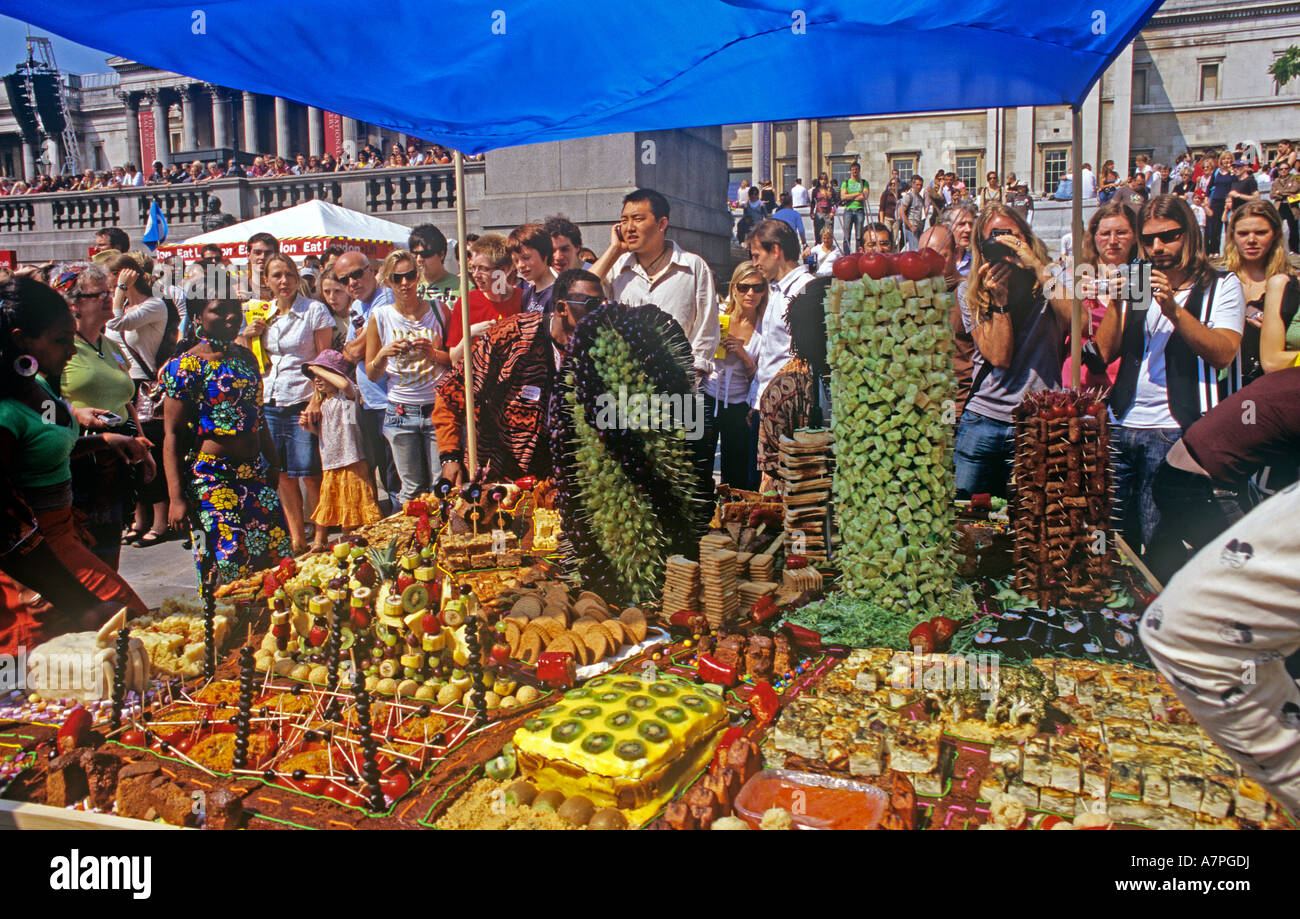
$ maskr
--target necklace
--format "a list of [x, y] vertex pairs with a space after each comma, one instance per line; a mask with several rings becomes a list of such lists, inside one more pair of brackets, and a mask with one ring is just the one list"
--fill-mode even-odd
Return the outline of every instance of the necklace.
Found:
[[653, 280], [657, 276], [658, 272], [655, 267], [661, 259], [671, 258], [671, 250], [666, 243], [662, 252], [648, 265], [644, 267], [645, 274]]
[[93, 343], [83, 334], [78, 329], [77, 335], [90, 346], [95, 350], [98, 356], [103, 357], [103, 348], [104, 340], [102, 334], [100, 335], [97, 343]]

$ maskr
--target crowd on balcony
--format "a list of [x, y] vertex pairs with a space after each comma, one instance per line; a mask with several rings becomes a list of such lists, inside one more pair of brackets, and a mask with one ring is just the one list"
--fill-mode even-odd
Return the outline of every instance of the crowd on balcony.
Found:
[[[80, 174], [41, 175], [32, 183], [0, 176], [0, 196], [139, 187], [147, 185], [188, 184], [224, 178], [259, 178], [296, 176], [375, 168], [399, 168], [427, 165], [451, 165], [453, 152], [441, 145], [412, 141], [404, 147], [393, 141], [387, 154], [374, 144], [364, 144], [355, 160], [349, 156], [339, 158], [330, 153], [318, 155], [297, 154], [290, 158], [269, 154], [261, 154], [254, 157], [251, 165], [245, 166], [235, 158], [207, 161], [177, 162], [166, 168], [161, 161], [155, 161], [148, 175], [131, 163], [98, 172], [89, 168]], [[468, 161], [482, 160], [482, 154], [465, 156]]]

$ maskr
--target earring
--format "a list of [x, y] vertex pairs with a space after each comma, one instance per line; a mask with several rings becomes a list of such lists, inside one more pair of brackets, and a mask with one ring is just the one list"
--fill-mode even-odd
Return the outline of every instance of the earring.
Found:
[[14, 370], [20, 377], [27, 378], [33, 377], [37, 374], [39, 367], [37, 360], [29, 354], [22, 354], [15, 359], [14, 364]]

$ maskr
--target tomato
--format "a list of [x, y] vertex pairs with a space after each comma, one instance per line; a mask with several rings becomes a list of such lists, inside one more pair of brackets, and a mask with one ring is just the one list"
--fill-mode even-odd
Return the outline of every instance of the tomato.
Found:
[[380, 785], [386, 799], [390, 802], [397, 800], [411, 788], [411, 781], [405, 770], [401, 769], [382, 779]]
[[878, 281], [889, 273], [889, 262], [878, 253], [863, 253], [857, 256], [859, 268], [862, 274]]
[[898, 256], [893, 253], [882, 253], [881, 256], [886, 262], [887, 266], [887, 275], [892, 276], [899, 274], [898, 261]]
[[943, 276], [947, 266], [946, 258], [937, 250], [931, 247], [926, 247], [918, 251], [925, 261], [930, 276], [935, 277]]
[[918, 252], [905, 252], [898, 255], [896, 260], [899, 273], [908, 280], [915, 281], [921, 280], [928, 276], [929, 270], [925, 258]]
[[194, 740], [188, 736], [183, 736], [173, 744], [173, 748], [178, 752], [184, 754], [188, 754], [194, 745]]
[[938, 616], [930, 620], [937, 641], [941, 643], [948, 641], [958, 630], [960, 626], [958, 622], [948, 617]]
[[336, 781], [328, 781], [322, 792], [323, 796], [337, 801], [346, 805], [358, 805], [363, 803], [360, 793], [351, 789]]
[[851, 281], [860, 279], [862, 275], [856, 256], [849, 255], [839, 258], [832, 264], [832, 273], [835, 278], [845, 281]]
[[145, 740], [143, 732], [136, 730], [128, 730], [119, 736], [118, 741], [122, 744], [128, 746], [141, 747], [145, 747]]

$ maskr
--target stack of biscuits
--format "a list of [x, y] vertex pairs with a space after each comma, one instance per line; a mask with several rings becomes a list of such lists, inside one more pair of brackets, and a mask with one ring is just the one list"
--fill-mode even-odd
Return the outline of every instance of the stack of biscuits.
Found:
[[775, 560], [773, 556], [765, 554], [759, 554], [751, 557], [749, 561], [749, 576], [751, 581], [773, 581], [775, 573]]
[[733, 621], [739, 613], [741, 600], [739, 594], [737, 552], [730, 550], [710, 550], [704, 547], [702, 539], [700, 558], [701, 588], [703, 600], [703, 612], [711, 628], [718, 629]]
[[666, 562], [665, 581], [662, 599], [662, 614], [667, 618], [683, 610], [698, 611], [700, 583], [700, 565], [681, 555], [669, 556]]
[[812, 564], [828, 561], [828, 526], [833, 473], [832, 436], [828, 429], [798, 429], [792, 439], [784, 436], [780, 437], [778, 474], [783, 483], [785, 546], [787, 554], [803, 554]]
[[770, 595], [774, 595], [779, 587], [777, 583], [769, 581], [753, 581], [741, 580], [738, 585], [738, 592], [740, 600], [740, 609], [746, 616], [760, 597]]

